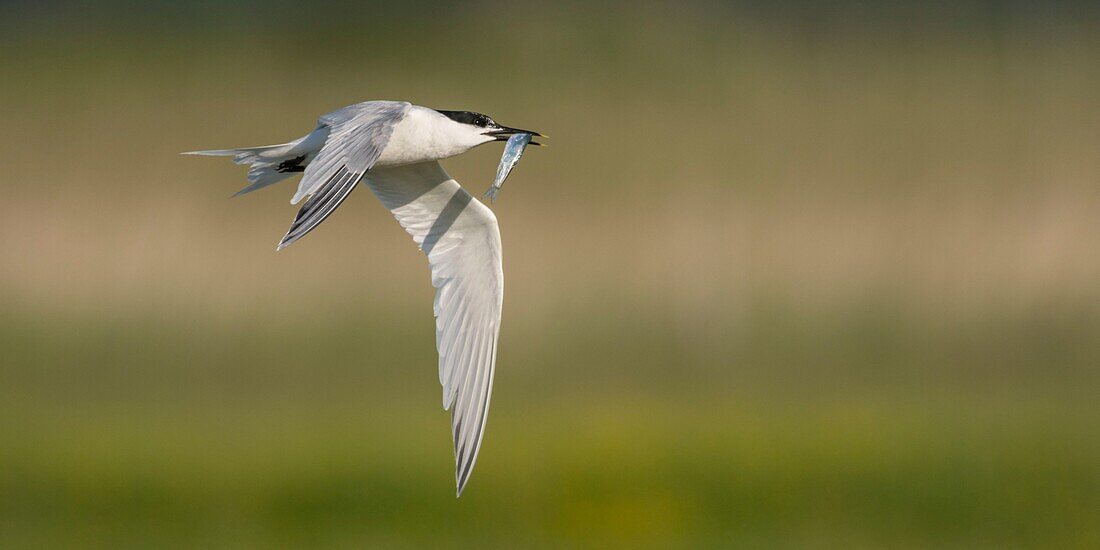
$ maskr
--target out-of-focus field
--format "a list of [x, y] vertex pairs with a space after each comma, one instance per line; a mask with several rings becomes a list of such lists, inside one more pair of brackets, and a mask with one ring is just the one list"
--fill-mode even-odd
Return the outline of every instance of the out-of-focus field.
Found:
[[[522, 6], [489, 2], [457, 7], [225, 3], [15, 7], [0, 25], [0, 152], [0, 300], [0, 547], [487, 546], [1096, 547], [1100, 539], [1100, 67], [1100, 13], [1086, 4], [965, 3], [951, 6], [786, 3], [778, 7], [649, 4]], [[290, 183], [230, 201], [245, 172], [222, 159], [179, 157], [178, 151], [284, 142], [310, 130], [317, 114], [365, 99], [405, 99], [422, 105], [487, 112], [502, 123], [549, 133], [550, 148], [529, 150], [494, 206], [504, 237], [507, 292], [492, 414], [479, 464], [464, 497], [455, 502], [447, 414], [440, 409], [429, 279], [422, 255], [370, 193], [357, 192], [314, 234], [277, 255], [273, 249], [293, 215]], [[478, 195], [492, 179], [500, 148], [488, 146], [444, 165]]]

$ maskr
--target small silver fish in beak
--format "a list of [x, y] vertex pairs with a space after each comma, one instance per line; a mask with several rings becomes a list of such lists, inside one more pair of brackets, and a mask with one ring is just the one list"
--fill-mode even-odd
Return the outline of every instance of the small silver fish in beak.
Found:
[[[534, 136], [534, 132], [518, 131], [507, 138], [507, 142], [500, 162], [497, 169], [496, 176], [493, 183], [483, 196], [494, 202], [500, 190], [502, 185], [514, 167], [520, 159], [524, 150], [528, 144], [540, 145], [531, 141]], [[502, 139], [499, 135], [497, 139]]]

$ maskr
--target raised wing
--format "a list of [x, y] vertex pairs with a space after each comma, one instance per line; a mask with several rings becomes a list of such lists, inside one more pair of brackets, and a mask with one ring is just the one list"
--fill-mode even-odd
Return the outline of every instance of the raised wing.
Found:
[[299, 239], [316, 227], [339, 206], [378, 159], [392, 134], [394, 125], [404, 118], [410, 107], [406, 102], [372, 101], [349, 106], [322, 116], [318, 122], [318, 129], [328, 129], [326, 140], [317, 155], [306, 167], [297, 191], [291, 202], [296, 205], [303, 197], [309, 196], [297, 214], [290, 228], [277, 248], [283, 248]]
[[503, 293], [503, 277], [500, 236], [495, 216], [489, 208], [473, 198], [434, 161], [396, 167], [378, 168], [367, 173], [364, 181], [427, 255], [432, 275], [432, 283], [437, 289], [434, 305], [440, 381], [443, 387], [443, 407], [452, 411], [452, 431], [455, 448], [457, 494], [461, 495], [476, 461], [485, 427], [495, 366]]

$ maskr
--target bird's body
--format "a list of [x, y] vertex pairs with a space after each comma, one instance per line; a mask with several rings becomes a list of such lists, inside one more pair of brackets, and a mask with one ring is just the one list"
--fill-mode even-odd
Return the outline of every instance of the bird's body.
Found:
[[464, 190], [437, 162], [491, 141], [504, 141], [507, 136], [525, 131], [500, 126], [485, 115], [463, 111], [439, 111], [402, 102], [372, 101], [352, 105], [321, 116], [316, 129], [299, 139], [282, 145], [226, 150], [200, 151], [189, 154], [233, 156], [236, 163], [250, 165], [249, 184], [238, 195], [276, 183], [297, 173], [304, 175], [291, 203], [307, 198], [278, 248], [283, 248], [304, 236], [331, 214], [361, 181], [365, 183], [427, 255], [435, 288], [436, 341], [444, 408], [452, 410], [452, 431], [455, 447], [457, 492], [461, 494], [475, 463], [483, 434], [491, 394], [503, 296], [502, 250], [497, 220], [491, 210]]

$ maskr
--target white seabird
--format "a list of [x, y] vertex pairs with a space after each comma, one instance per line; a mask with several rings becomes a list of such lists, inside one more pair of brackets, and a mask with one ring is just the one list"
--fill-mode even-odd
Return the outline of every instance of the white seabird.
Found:
[[231, 156], [236, 164], [249, 164], [248, 184], [237, 195], [263, 188], [300, 172], [304, 174], [291, 203], [307, 198], [277, 248], [282, 249], [303, 237], [330, 215], [360, 182], [365, 183], [427, 255], [433, 284], [437, 290], [434, 303], [439, 375], [443, 390], [443, 406], [452, 413], [457, 495], [462, 494], [476, 461], [484, 432], [494, 375], [504, 284], [498, 223], [491, 210], [464, 190], [437, 162], [491, 141], [506, 141], [510, 135], [525, 133], [541, 136], [536, 132], [501, 126], [486, 115], [467, 111], [441, 111], [396, 101], [371, 101], [352, 105], [321, 116], [315, 129], [300, 139], [280, 145], [236, 149], [197, 151], [184, 154]]

